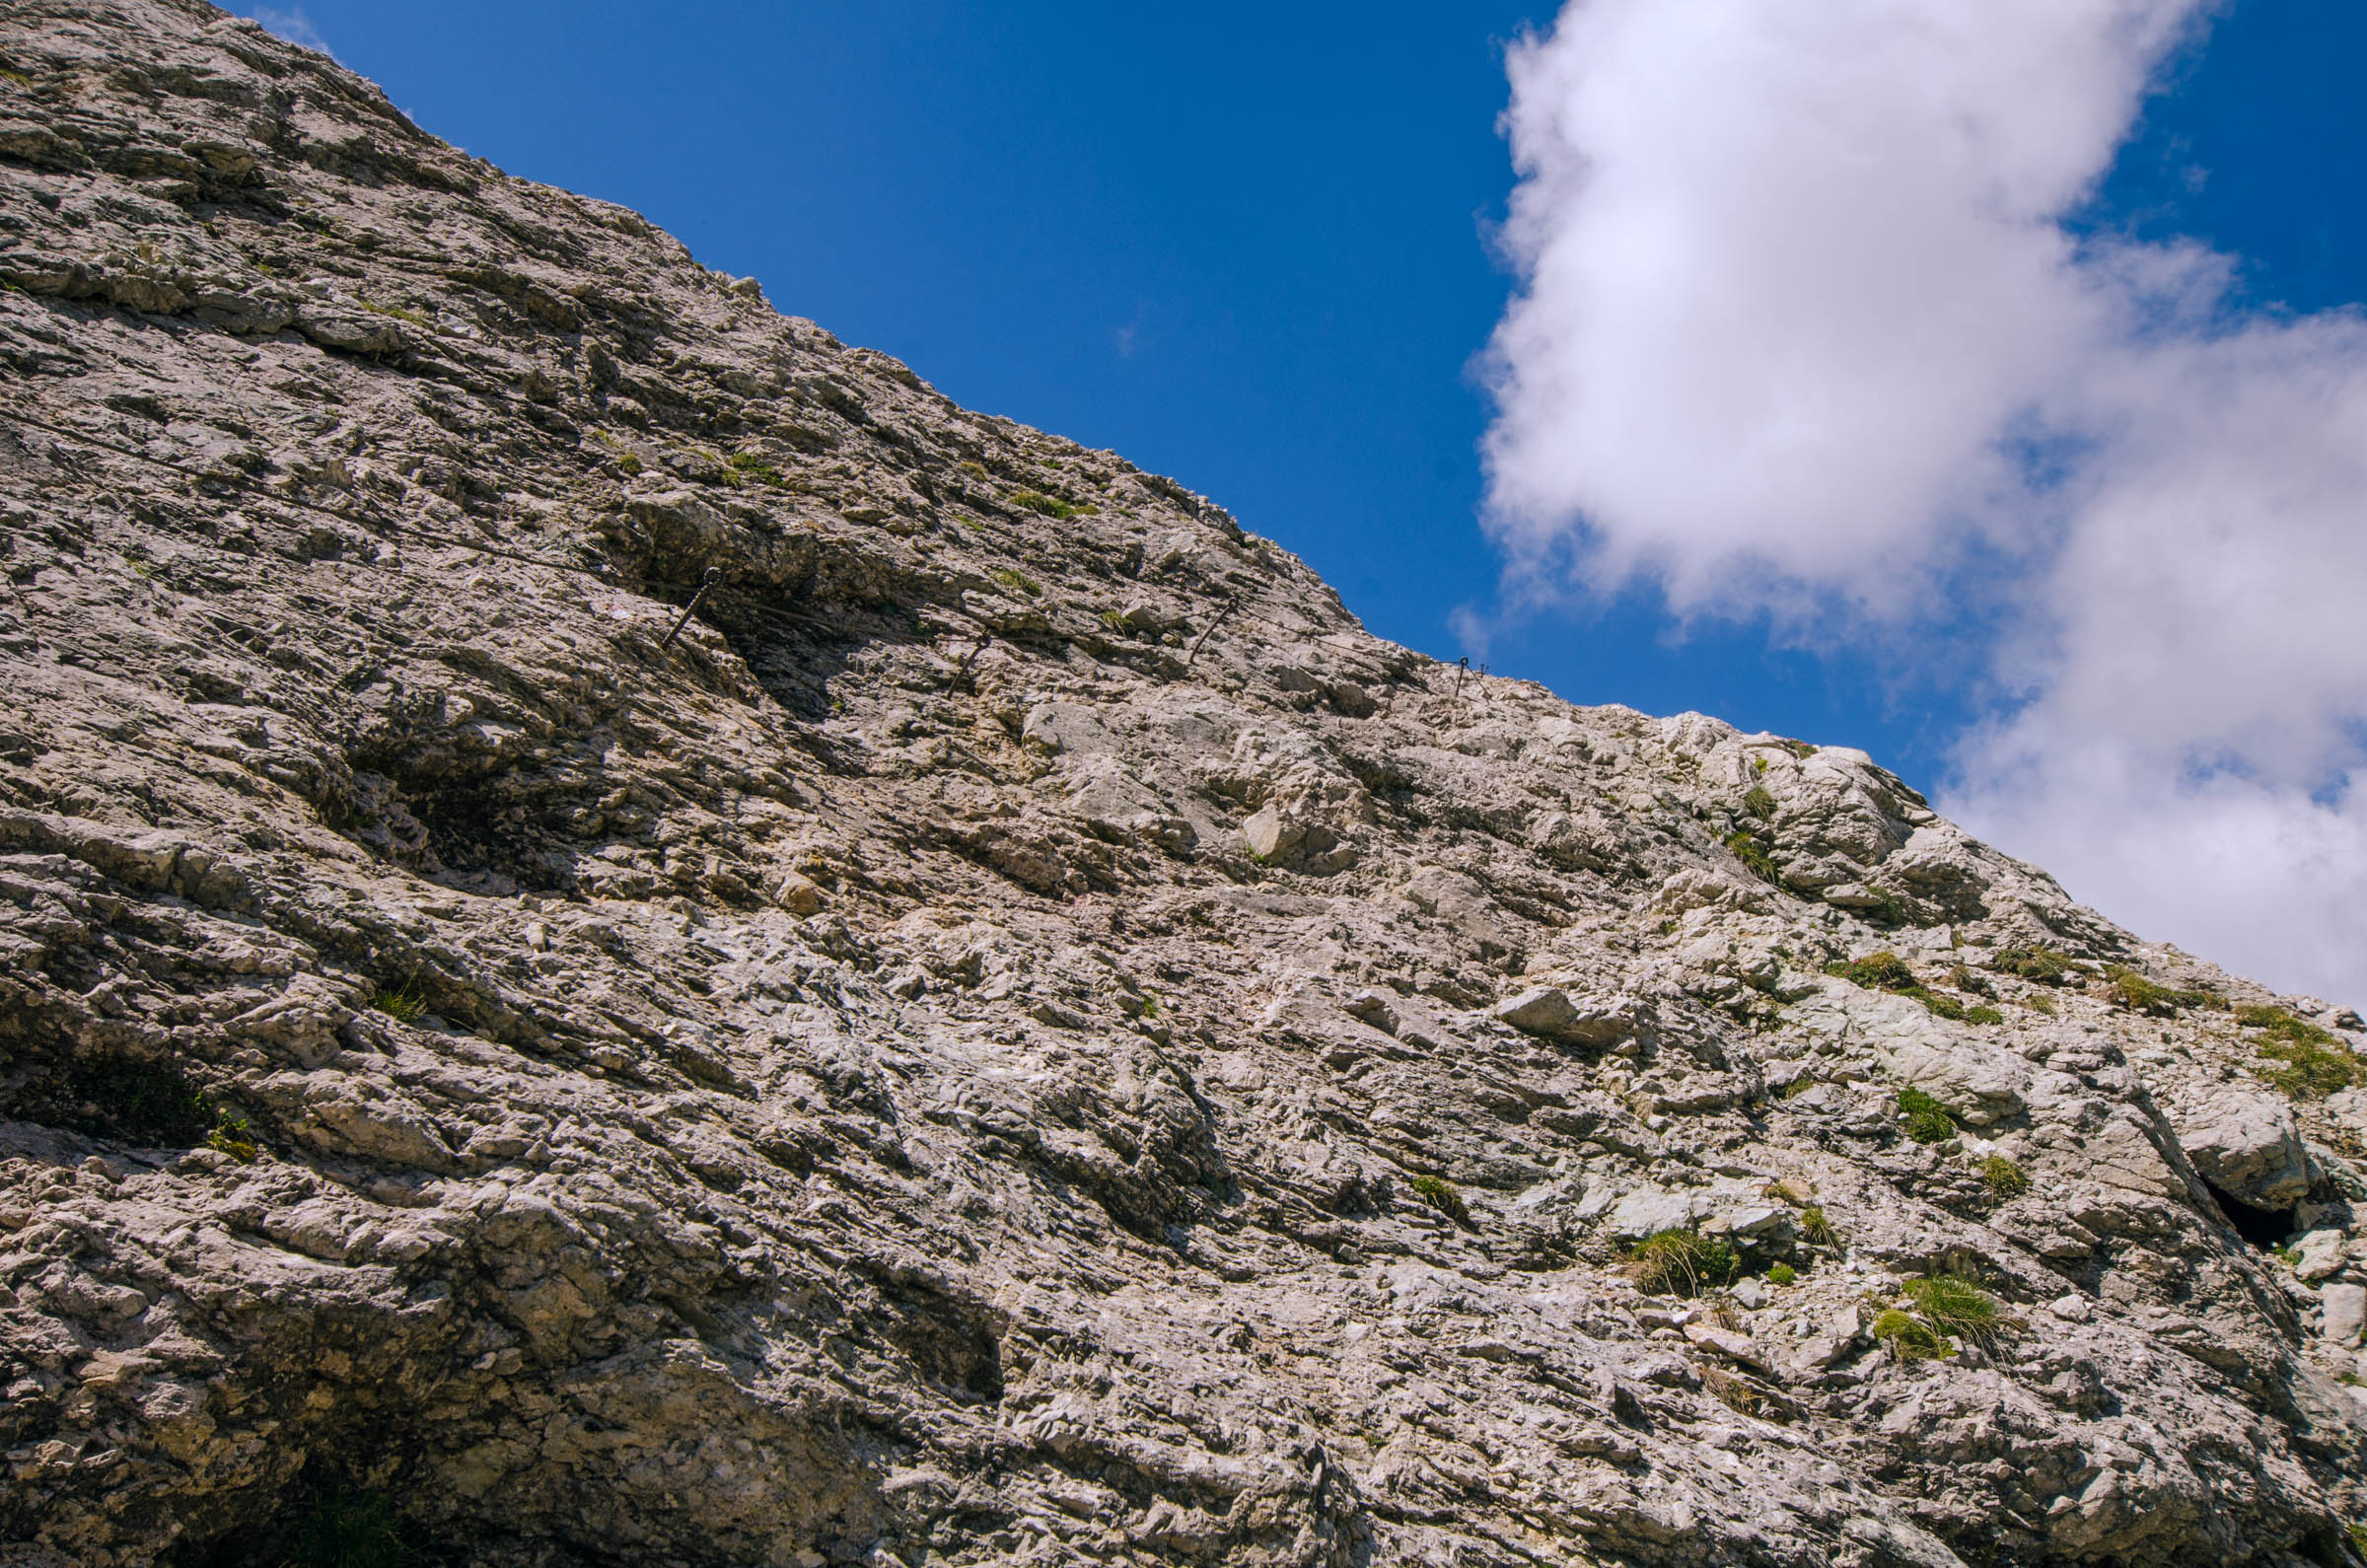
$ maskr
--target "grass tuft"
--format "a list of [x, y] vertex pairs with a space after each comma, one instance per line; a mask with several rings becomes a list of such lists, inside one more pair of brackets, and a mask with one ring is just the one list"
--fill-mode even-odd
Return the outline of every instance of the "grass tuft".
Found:
[[1789, 1286], [1795, 1283], [1798, 1277], [1797, 1271], [1791, 1264], [1779, 1261], [1770, 1265], [1764, 1272], [1763, 1278], [1769, 1283], [1778, 1286]]
[[1705, 1289], [1722, 1287], [1731, 1282], [1741, 1268], [1741, 1255], [1729, 1242], [1682, 1229], [1669, 1229], [1653, 1234], [1637, 1244], [1629, 1255], [1629, 1266], [1636, 1283], [1649, 1294], [1693, 1297]]
[[1902, 992], [1917, 988], [1918, 983], [1912, 968], [1894, 953], [1883, 951], [1849, 962], [1834, 962], [1826, 965], [1825, 972], [1864, 988]]
[[1724, 845], [1759, 880], [1772, 884], [1779, 883], [1779, 870], [1768, 851], [1750, 831], [1738, 828], [1724, 839]]
[[2003, 1023], [2003, 1013], [1986, 1005], [1968, 1007], [1952, 996], [1930, 990], [1919, 981], [1910, 965], [1892, 952], [1884, 951], [1850, 962], [1835, 962], [1826, 964], [1824, 972], [1864, 988], [1884, 990], [1914, 999], [1935, 1015], [1951, 1021], [1990, 1024]]
[[1042, 592], [1041, 586], [1030, 576], [1014, 568], [1004, 567], [995, 569], [988, 574], [993, 581], [1009, 590], [1032, 597], [1040, 597]]
[[1012, 505], [1057, 520], [1065, 521], [1078, 515], [1094, 511], [1094, 507], [1069, 502], [1063, 499], [1032, 490], [1023, 489], [1012, 493], [1008, 498]]
[[1873, 1325], [1874, 1336], [1892, 1345], [1902, 1360], [1945, 1358], [1951, 1353], [1950, 1339], [1988, 1346], [2005, 1332], [2010, 1324], [1993, 1296], [1972, 1283], [1951, 1276], [1933, 1275], [1907, 1281], [1904, 1288], [1911, 1309], [1891, 1308], [1880, 1315]]
[[380, 304], [365, 299], [357, 302], [365, 311], [426, 328], [433, 328], [434, 323], [429, 318], [418, 312], [403, 308]]
[[2295, 1099], [2320, 1099], [2367, 1080], [2367, 1065], [2334, 1034], [2277, 1006], [2249, 1006], [2237, 1010], [2238, 1023], [2259, 1032], [2254, 1046], [2264, 1057], [2284, 1065], [2263, 1072], [2262, 1077]]
[[2265, 1037], [2299, 1043], [2330, 1045], [2338, 1043], [2336, 1035], [2281, 1008], [2270, 1006], [2246, 1006], [2237, 1010], [2238, 1022], [2248, 1028], [2260, 1030]]
[[740, 479], [778, 488], [787, 483], [776, 467], [765, 462], [761, 455], [753, 452], [741, 452], [727, 459], [727, 465]]
[[1799, 1232], [1803, 1240], [1814, 1247], [1838, 1247], [1837, 1234], [1823, 1205], [1812, 1204], [1803, 1208], [1798, 1217]]
[[2005, 1156], [1992, 1155], [1982, 1161], [1979, 1169], [1984, 1188], [1993, 1199], [2004, 1201], [2028, 1192], [2031, 1184], [2030, 1176], [2018, 1163]]
[[1907, 1281], [1905, 1288], [1918, 1316], [1937, 1332], [1983, 1344], [1993, 1341], [2005, 1330], [2005, 1319], [1995, 1297], [1972, 1282], [1949, 1275], [1934, 1275]]
[[223, 1110], [218, 1112], [216, 1122], [204, 1139], [204, 1147], [224, 1154], [243, 1164], [251, 1163], [259, 1156], [259, 1148], [247, 1117], [234, 1112]]
[[1468, 1223], [1470, 1219], [1468, 1205], [1454, 1184], [1437, 1176], [1421, 1175], [1411, 1178], [1409, 1184], [1414, 1194], [1430, 1207], [1460, 1223]]
[[1748, 814], [1764, 821], [1772, 821], [1778, 808], [1775, 798], [1761, 786], [1755, 784], [1744, 796], [1743, 807]]
[[2009, 947], [1998, 952], [1990, 964], [1990, 968], [2033, 982], [2058, 986], [2089, 971], [2068, 956], [2053, 950], [2041, 948]]
[[427, 1011], [426, 998], [415, 973], [398, 988], [391, 988], [382, 984], [374, 991], [369, 1003], [372, 1008], [404, 1024], [413, 1023]]
[[1890, 1309], [1878, 1316], [1872, 1326], [1874, 1337], [1891, 1345], [1902, 1360], [1937, 1359], [1950, 1354], [1946, 1338], [1917, 1317], [1905, 1311]]
[[1956, 1135], [1957, 1125], [1953, 1116], [1941, 1103], [1924, 1091], [1910, 1087], [1900, 1090], [1897, 1098], [1899, 1109], [1904, 1114], [1906, 1135], [1917, 1143], [1929, 1145], [1943, 1142]]
[[2180, 990], [2162, 985], [2125, 966], [2114, 965], [2107, 968], [2109, 999], [2112, 1005], [2129, 1012], [2158, 1017], [2170, 1017], [2182, 1011], [2199, 1007], [2223, 1007], [2225, 1002], [2217, 994], [2206, 990]]

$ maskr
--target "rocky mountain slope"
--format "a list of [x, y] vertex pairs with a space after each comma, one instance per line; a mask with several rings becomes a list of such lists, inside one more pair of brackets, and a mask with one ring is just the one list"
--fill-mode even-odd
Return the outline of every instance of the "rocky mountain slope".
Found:
[[1862, 752], [1562, 700], [1374, 640], [1300, 562], [1171, 480], [943, 399], [906, 368], [774, 310], [629, 212], [510, 178], [417, 131], [369, 84], [202, 4], [15, 0], [0, 11], [0, 1564], [2338, 1564], [2367, 1511], [2357, 1346], [2367, 1280], [2358, 1018], [2137, 941], [1947, 822]]

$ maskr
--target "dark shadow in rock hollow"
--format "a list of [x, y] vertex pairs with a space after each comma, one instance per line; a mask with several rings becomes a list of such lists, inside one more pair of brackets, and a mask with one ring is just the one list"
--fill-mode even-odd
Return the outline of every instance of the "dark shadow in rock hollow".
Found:
[[2222, 1213], [2247, 1244], [2259, 1248], [2271, 1248], [2281, 1246], [2296, 1228], [2294, 1209], [2266, 1209], [2247, 1203], [2206, 1180], [2205, 1184]]

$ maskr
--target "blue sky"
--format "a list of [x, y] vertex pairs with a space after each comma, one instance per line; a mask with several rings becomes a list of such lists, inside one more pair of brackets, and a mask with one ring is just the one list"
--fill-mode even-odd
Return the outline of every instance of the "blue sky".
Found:
[[[828, 0], [774, 5], [312, 0], [261, 19], [376, 79], [422, 126], [515, 173], [638, 208], [715, 267], [759, 277], [776, 306], [902, 358], [958, 401], [1106, 447], [1208, 494], [1314, 563], [1375, 631], [1451, 660], [1464, 624], [1492, 626], [1484, 659], [1579, 701], [1711, 712], [1747, 728], [1862, 747], [2118, 920], [2268, 976], [2367, 1003], [2367, 647], [2353, 629], [2367, 587], [2367, 206], [2366, 8], [2351, 0], [1886, 0], [1794, 12], [1739, 0], [1594, 0], [1563, 15], [1542, 4], [1111, 7], [1047, 1]], [[1514, 453], [1541, 515], [1524, 536], [1480, 463], [1494, 409], [1475, 367], [1527, 309], [1540, 436]], [[1526, 537], [1550, 561], [1620, 546], [1666, 573], [1506, 615], [1505, 562]], [[1528, 127], [1531, 153], [1624, 178], [1520, 185], [1503, 125]], [[1548, 289], [1534, 270], [1556, 243], [1576, 270]], [[1498, 234], [1512, 209], [1537, 218], [1528, 249]], [[1692, 244], [1674, 275], [1655, 259], [1671, 234]]]
[[[775, 305], [904, 359], [955, 399], [1122, 453], [1200, 489], [1312, 561], [1375, 631], [1448, 658], [1463, 652], [1450, 614], [1494, 603], [1500, 560], [1475, 523], [1486, 404], [1470, 372], [1512, 287], [1490, 240], [1514, 177], [1495, 119], [1506, 105], [1503, 44], [1555, 10], [1525, 4], [1129, 7], [891, 0], [711, 6], [308, 0], [302, 9], [255, 12], [293, 35], [308, 27], [430, 130], [517, 174], [627, 204], [678, 234], [706, 264], [761, 277]], [[2367, 10], [2335, 0], [2245, 0], [2152, 105], [2092, 216], [2100, 224], [2193, 235], [2246, 256], [2251, 294], [2307, 310], [2367, 295], [2367, 99], [2348, 78], [2367, 51]], [[1963, 692], [1896, 675], [1878, 652], [1777, 647], [1763, 624], [1671, 623], [1652, 594], [1632, 590], [1609, 606], [1534, 617], [1497, 632], [1487, 660], [1578, 700], [1708, 711], [1743, 725], [1865, 748], [1928, 784], [1968, 712]]]

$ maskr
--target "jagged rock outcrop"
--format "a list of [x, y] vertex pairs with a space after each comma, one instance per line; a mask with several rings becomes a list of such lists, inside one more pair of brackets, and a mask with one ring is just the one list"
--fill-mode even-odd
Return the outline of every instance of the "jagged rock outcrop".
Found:
[[7, 557], [0, 653], [0, 1561], [19, 1567], [304, 1561], [324, 1532], [388, 1529], [448, 1563], [2166, 1564], [2348, 1562], [2362, 1480], [2359, 1019], [2137, 941], [1948, 823], [1863, 753], [1563, 700], [1372, 639], [1299, 561], [1169, 479], [942, 399], [909, 370], [773, 310], [628, 212], [515, 180], [419, 133], [363, 81], [206, 6], [168, 0], [21, 0], [0, 14], [0, 438]]

